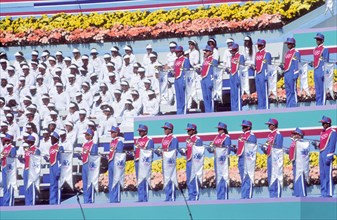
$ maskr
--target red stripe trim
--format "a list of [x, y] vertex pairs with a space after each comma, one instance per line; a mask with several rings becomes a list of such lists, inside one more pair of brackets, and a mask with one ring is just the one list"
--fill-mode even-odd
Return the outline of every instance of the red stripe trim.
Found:
[[[314, 48], [310, 49], [307, 49], [299, 50], [300, 54], [303, 55], [313, 55], [313, 50]], [[331, 53], [337, 53], [337, 47], [331, 47], [333, 48], [328, 48], [330, 54]]]
[[[302, 129], [306, 137], [307, 136], [319, 136], [322, 130], [321, 128], [317, 129], [312, 129], [308, 130]], [[200, 134], [197, 135], [200, 136], [203, 141], [213, 141], [216, 135], [216, 134], [209, 135], [209, 134], [206, 135]], [[257, 138], [267, 138], [267, 136], [270, 132], [271, 131], [257, 132], [253, 131]], [[292, 130], [282, 131], [279, 132], [284, 136], [282, 137], [291, 137], [293, 129]], [[237, 134], [229, 134], [231, 139], [232, 140], [236, 140], [243, 134], [239, 133], [235, 133]], [[178, 142], [185, 142], [188, 137], [188, 135], [183, 135], [185, 136], [177, 136]], [[157, 138], [152, 138], [155, 144], [161, 143], [161, 142], [163, 138], [161, 137], [155, 137]]]
[[[206, 3], [209, 4], [223, 3], [246, 2], [247, 0], [240, 1], [234, 0], [206, 0], [204, 1], [180, 2], [173, 3], [153, 4], [142, 5], [124, 6], [119, 7], [97, 8], [81, 9], [65, 10], [61, 10], [39, 11], [34, 11], [28, 12], [30, 11], [22, 12], [10, 12], [6, 13], [2, 12], [1, 15], [2, 17], [7, 16], [34, 15], [50, 14], [67, 13], [71, 13], [92, 12], [103, 12], [107, 11], [128, 10], [147, 9], [151, 8], [176, 7], [181, 6], [202, 5]], [[2, 0], [2, 2], [17, 2], [14, 0]]]

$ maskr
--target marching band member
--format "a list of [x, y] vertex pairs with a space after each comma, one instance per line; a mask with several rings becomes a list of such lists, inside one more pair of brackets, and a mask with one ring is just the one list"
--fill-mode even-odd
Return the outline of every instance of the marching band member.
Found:
[[296, 42], [294, 38], [287, 38], [285, 45], [286, 43], [289, 50], [286, 54], [284, 61], [285, 62], [284, 67], [284, 76], [286, 95], [286, 107], [297, 107], [297, 94], [296, 81], [299, 76], [299, 70], [300, 54], [295, 48], [295, 46]]
[[324, 35], [320, 33], [317, 33], [315, 37], [317, 46], [313, 51], [314, 61], [313, 60], [314, 74], [314, 80], [316, 96], [316, 105], [324, 105], [325, 103], [324, 79], [324, 64], [325, 62], [329, 62], [329, 52], [328, 48], [324, 47], [323, 42], [324, 44]]
[[241, 198], [244, 199], [248, 199], [252, 198], [253, 192], [253, 183], [248, 175], [245, 175], [244, 170], [245, 172], [245, 166], [244, 162], [245, 158], [245, 142], [257, 144], [257, 140], [255, 134], [251, 131], [252, 127], [252, 122], [247, 120], [243, 120], [241, 125], [243, 133], [238, 140], [238, 147], [237, 151], [238, 161], [238, 166], [240, 174], [241, 180]]
[[190, 201], [194, 201], [199, 199], [199, 185], [197, 177], [196, 177], [192, 180], [190, 179], [192, 170], [192, 154], [193, 156], [192, 150], [193, 146], [203, 146], [203, 143], [199, 136], [197, 136], [197, 125], [188, 123], [186, 129], [189, 136], [186, 141], [186, 149], [181, 149], [180, 152], [181, 154], [186, 155], [186, 182], [188, 190], [189, 197], [188, 200]]
[[175, 84], [176, 98], [177, 114], [185, 114], [186, 111], [185, 106], [185, 78], [184, 80], [186, 70], [190, 69], [190, 64], [189, 59], [187, 59], [184, 55], [184, 51], [182, 46], [176, 46], [175, 51], [177, 58], [174, 63], [174, 75], [175, 79], [174, 86]]
[[[174, 150], [178, 150], [179, 142], [178, 144], [178, 140], [173, 134], [174, 125], [168, 122], [165, 122], [164, 126], [162, 127], [166, 136], [162, 139], [162, 149], [161, 147], [162, 152], [165, 152]], [[176, 197], [175, 188], [175, 186], [171, 180], [168, 184], [167, 182], [165, 189], [164, 188], [165, 194], [166, 196], [165, 201], [175, 201]], [[166, 170], [163, 170], [163, 175], [165, 171]]]
[[233, 43], [230, 48], [230, 52], [232, 55], [230, 65], [230, 84], [231, 104], [231, 111], [240, 111], [242, 107], [241, 102], [241, 85], [239, 73], [238, 74], [240, 65], [244, 65], [244, 57], [239, 52], [239, 45], [235, 43]]
[[[134, 158], [135, 162], [135, 167], [137, 179], [138, 179], [139, 172], [138, 168], [139, 168], [140, 149], [148, 149], [150, 150], [154, 148], [154, 143], [152, 139], [147, 136], [148, 131], [148, 127], [145, 125], [140, 124], [138, 128], [140, 138], [137, 141], [135, 145], [135, 154]], [[148, 184], [146, 180], [144, 180], [139, 184], [138, 185], [138, 202], [147, 202], [148, 200], [148, 188], [149, 188]]]
[[271, 153], [272, 152], [272, 148], [277, 148], [282, 149], [283, 143], [283, 138], [282, 134], [278, 131], [278, 121], [275, 119], [270, 118], [265, 124], [267, 124], [270, 131], [268, 135], [268, 140], [265, 145], [266, 145], [266, 149], [264, 149], [264, 153], [268, 156], [267, 162], [268, 176], [269, 190], [270, 198], [279, 198], [281, 197], [281, 193], [280, 184], [278, 180], [275, 180], [271, 185], [272, 169], [272, 165], [273, 167]]
[[335, 130], [331, 126], [332, 121], [330, 117], [323, 116], [321, 121], [318, 121], [322, 123], [323, 130], [321, 131], [319, 143], [313, 141], [313, 145], [320, 150], [319, 159], [320, 176], [321, 194], [322, 197], [332, 197], [333, 193], [332, 167], [334, 153], [336, 148], [337, 134]]
[[[218, 134], [215, 138], [211, 144], [211, 146], [214, 146], [214, 148], [228, 148], [228, 155], [229, 153], [229, 148], [231, 145], [231, 139], [229, 135], [228, 136], [227, 126], [224, 122], [219, 122], [217, 127], [216, 127], [218, 130]], [[216, 185], [217, 199], [219, 200], [228, 199], [228, 191], [229, 187], [226, 183], [226, 180], [222, 178], [219, 182], [220, 183]], [[214, 165], [215, 169], [219, 169], [217, 167], [216, 159], [214, 156]], [[210, 153], [214, 151], [214, 155], [215, 153], [215, 149], [207, 149]], [[215, 177], [217, 178], [221, 178], [222, 177]]]
[[93, 203], [93, 192], [94, 190], [92, 185], [89, 186], [91, 187], [87, 187], [88, 180], [89, 162], [88, 164], [89, 159], [89, 155], [97, 155], [98, 153], [98, 148], [97, 144], [94, 144], [93, 140], [94, 132], [90, 129], [86, 129], [88, 130], [84, 133], [86, 142], [83, 143], [82, 148], [82, 152], [80, 156], [80, 160], [81, 158], [83, 163], [82, 168], [82, 177], [83, 187], [84, 203]]
[[204, 104], [205, 108], [205, 112], [212, 112], [214, 111], [213, 106], [212, 92], [213, 88], [213, 68], [218, 65], [218, 61], [217, 60], [213, 58], [213, 51], [211, 47], [207, 45], [204, 50], [204, 60], [201, 71], [201, 78], [202, 78], [201, 82], [201, 86], [203, 97]]
[[10, 185], [7, 182], [7, 162], [6, 158], [8, 157], [13, 158], [16, 156], [16, 149], [14, 145], [12, 145], [13, 139], [13, 135], [6, 133], [4, 137], [1, 140], [3, 147], [0, 155], [2, 174], [2, 183], [4, 192], [3, 197], [3, 206], [14, 206], [14, 188]]
[[49, 157], [50, 169], [49, 167], [50, 175], [50, 189], [49, 204], [53, 205], [56, 204], [60, 204], [61, 200], [61, 194], [60, 190], [58, 186], [58, 181], [60, 177], [60, 171], [61, 173], [60, 166], [60, 153], [64, 151], [63, 147], [58, 144], [60, 138], [58, 134], [54, 131], [51, 135], [51, 142], [52, 146], [49, 149]]
[[307, 194], [307, 185], [305, 179], [304, 181], [304, 176], [305, 175], [301, 174], [301, 178], [298, 179], [298, 181], [296, 181], [296, 159], [298, 155], [296, 155], [296, 142], [301, 140], [304, 136], [303, 132], [301, 129], [297, 128], [293, 131], [292, 132], [292, 142], [289, 149], [289, 159], [292, 163], [293, 169], [293, 177], [294, 191], [293, 195], [297, 197], [305, 197]]
[[118, 136], [120, 134], [120, 130], [118, 127], [112, 126], [110, 131], [112, 139], [110, 143], [110, 149], [108, 157], [108, 164], [109, 184], [109, 199], [110, 203], [119, 203], [121, 200], [120, 184], [116, 184], [115, 187], [112, 187], [113, 181], [114, 163], [115, 157], [115, 153], [122, 153], [124, 145], [123, 142]]
[[30, 185], [27, 189], [28, 183], [29, 171], [29, 167], [30, 163], [29, 163], [31, 154], [32, 155], [40, 155], [40, 151], [36, 145], [34, 145], [35, 139], [35, 137], [31, 135], [29, 135], [26, 140], [26, 141], [29, 146], [26, 150], [25, 148], [24, 158], [21, 160], [24, 161], [25, 167], [23, 175], [24, 175], [24, 179], [25, 199], [25, 205], [35, 205], [35, 203], [36, 189], [34, 184]]
[[258, 52], [256, 53], [255, 60], [255, 74], [256, 72], [255, 80], [258, 102], [258, 109], [268, 109], [269, 107], [268, 99], [267, 94], [267, 88], [266, 84], [267, 78], [267, 70], [268, 64], [271, 64], [271, 54], [265, 50], [266, 42], [266, 41], [262, 39], [258, 39], [257, 42]]

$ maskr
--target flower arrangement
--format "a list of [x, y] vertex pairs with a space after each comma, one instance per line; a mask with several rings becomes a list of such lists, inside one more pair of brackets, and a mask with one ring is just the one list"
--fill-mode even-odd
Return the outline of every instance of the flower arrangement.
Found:
[[0, 20], [0, 46], [32, 45], [49, 44], [80, 43], [115, 41], [125, 41], [201, 35], [212, 35], [222, 33], [276, 29], [303, 15], [321, 5], [324, 4], [324, 0], [271, 0], [273, 1], [249, 2], [241, 5], [237, 4], [223, 4], [216, 6], [212, 6], [208, 8], [202, 7], [195, 9], [182, 8], [165, 11], [161, 9], [152, 12], [146, 11], [121, 11], [101, 13], [79, 14], [74, 15], [62, 13], [51, 16], [44, 15], [40, 17], [13, 18], [7, 17]]
[[[308, 74], [308, 92], [305, 91], [300, 89], [299, 84], [300, 86], [300, 79], [298, 79], [297, 86], [298, 84], [297, 93], [298, 102], [312, 102], [316, 100], [315, 88], [314, 83], [314, 71], [309, 69]], [[271, 94], [269, 97], [269, 102], [272, 103], [286, 103], [286, 93], [284, 83], [284, 79], [282, 76], [277, 82], [277, 94]], [[242, 95], [243, 105], [256, 105], [257, 103], [257, 93], [255, 92], [249, 95], [245, 94]], [[337, 98], [337, 69], [334, 69], [334, 78], [333, 89], [332, 94], [329, 92], [326, 93], [326, 100], [336, 100]], [[332, 96], [333, 93], [333, 98]]]
[[[268, 186], [267, 169], [267, 156], [264, 154], [257, 154], [254, 186], [259, 187]], [[204, 164], [203, 182], [201, 183], [201, 187], [206, 188], [215, 188], [216, 184], [214, 166], [214, 157], [205, 157]], [[157, 191], [162, 190], [164, 185], [162, 173], [162, 160], [155, 160], [152, 165], [151, 184], [150, 186], [152, 190]], [[319, 160], [319, 152], [311, 152], [309, 160], [310, 160], [309, 185], [316, 185], [320, 184], [319, 166], [318, 168]], [[123, 191], [137, 191], [137, 184], [133, 161], [127, 161], [126, 166], [126, 170]], [[230, 156], [230, 165], [229, 169], [230, 183], [230, 187], [241, 187], [241, 181], [238, 168], [238, 156]], [[186, 161], [184, 158], [177, 158], [177, 180], [180, 188], [186, 188], [186, 171], [185, 173]], [[293, 187], [293, 176], [292, 165], [287, 154], [284, 157], [284, 186]], [[99, 192], [108, 192], [108, 172], [99, 175]], [[337, 183], [337, 157], [334, 156], [333, 168], [334, 166], [333, 175], [334, 183]], [[75, 184], [75, 188], [80, 189], [83, 187], [82, 181], [80, 181]]]

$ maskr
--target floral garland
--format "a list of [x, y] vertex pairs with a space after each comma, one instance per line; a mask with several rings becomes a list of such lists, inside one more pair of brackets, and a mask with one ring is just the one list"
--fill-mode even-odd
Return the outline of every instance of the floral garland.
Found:
[[94, 42], [103, 43], [109, 41], [129, 41], [176, 37], [183, 37], [209, 35], [238, 32], [277, 29], [323, 4], [325, 0], [273, 0], [267, 2], [263, 1], [259, 2], [248, 2], [242, 5], [236, 4], [222, 4], [218, 6], [212, 6], [208, 8], [201, 7], [197, 9], [180, 8], [168, 11], [160, 10], [152, 12], [145, 11], [97, 13], [70, 15], [62, 13], [49, 17], [45, 15], [39, 18], [33, 17], [21, 18], [13, 19], [9, 17], [0, 20], [0, 46], [30, 45], [53, 44], [80, 43], [90, 43]]

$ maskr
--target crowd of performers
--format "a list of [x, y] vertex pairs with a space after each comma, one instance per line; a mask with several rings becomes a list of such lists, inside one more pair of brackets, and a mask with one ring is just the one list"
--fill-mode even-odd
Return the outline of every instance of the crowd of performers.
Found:
[[[149, 186], [153, 155], [156, 154], [163, 159], [163, 170], [165, 201], [175, 201], [178, 188], [176, 173], [176, 160], [178, 153], [186, 157], [186, 182], [189, 201], [199, 200], [204, 155], [206, 150], [214, 154], [214, 165], [216, 176], [216, 189], [217, 199], [221, 200], [229, 198], [228, 162], [230, 153], [234, 152], [238, 157], [238, 164], [241, 180], [241, 199], [249, 199], [253, 197], [253, 190], [256, 153], [259, 146], [267, 156], [268, 181], [269, 197], [274, 198], [281, 198], [283, 179], [283, 154], [287, 153], [293, 165], [294, 183], [293, 195], [297, 197], [307, 197], [307, 173], [309, 169], [308, 159], [310, 144], [319, 150], [320, 188], [322, 197], [333, 197], [332, 169], [333, 157], [335, 153], [337, 138], [337, 132], [331, 127], [332, 119], [324, 115], [320, 121], [323, 128], [320, 135], [320, 140], [314, 140], [306, 139], [302, 130], [298, 128], [292, 131], [292, 142], [289, 148], [284, 147], [282, 135], [278, 129], [278, 121], [272, 117], [265, 123], [270, 131], [264, 144], [260, 144], [252, 131], [253, 123], [244, 119], [241, 124], [242, 132], [237, 144], [233, 144], [225, 123], [221, 122], [216, 126], [218, 133], [209, 145], [204, 144], [202, 140], [197, 134], [197, 125], [188, 122], [186, 129], [188, 136], [185, 147], [179, 147], [177, 138], [173, 134], [175, 126], [167, 121], [162, 127], [165, 135], [159, 148], [155, 148], [153, 140], [148, 136], [148, 127], [141, 123], [138, 128], [139, 137], [136, 141], [134, 151], [124, 151], [123, 140], [120, 136], [120, 129], [113, 125], [110, 130], [111, 136], [110, 151], [98, 154], [98, 147], [93, 140], [95, 134], [91, 128], [84, 132], [85, 140], [80, 151], [70, 152], [71, 157], [75, 156], [82, 160], [82, 175], [84, 203], [94, 203], [95, 187], [98, 181], [100, 158], [105, 156], [108, 160], [109, 188], [109, 202], [114, 203], [121, 202], [121, 188], [123, 188], [125, 163], [127, 154], [132, 155], [134, 159], [137, 179], [138, 202], [149, 202]], [[66, 152], [60, 141], [60, 135], [54, 131], [51, 135], [49, 155], [42, 155], [38, 147], [34, 145], [35, 137], [30, 135], [25, 140], [24, 155], [17, 154], [17, 150], [13, 143], [13, 136], [7, 133], [2, 135], [1, 139], [3, 146], [1, 157], [2, 178], [4, 191], [3, 205], [8, 206], [14, 205], [14, 193], [17, 172], [13, 158], [18, 158], [24, 165], [24, 173], [25, 205], [34, 205], [39, 185], [40, 174], [38, 170], [42, 158], [50, 163], [50, 195], [49, 200], [50, 204], [60, 204], [62, 183], [59, 182], [63, 171], [62, 167], [67, 161], [63, 159], [62, 153]]]

